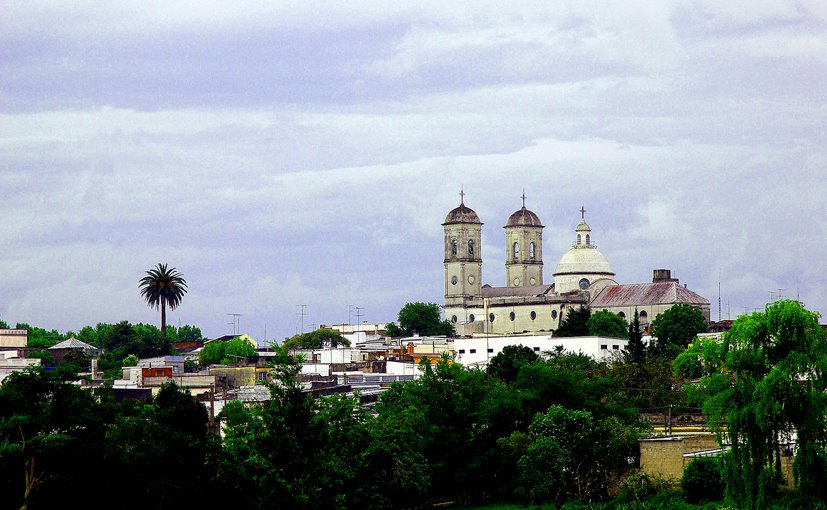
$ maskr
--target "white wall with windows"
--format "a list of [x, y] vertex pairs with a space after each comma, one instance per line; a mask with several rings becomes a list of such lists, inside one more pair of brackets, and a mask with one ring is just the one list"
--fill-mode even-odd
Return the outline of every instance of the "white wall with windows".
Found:
[[561, 346], [567, 352], [582, 353], [600, 361], [607, 361], [621, 355], [621, 351], [625, 350], [628, 343], [627, 339], [594, 336], [582, 337], [554, 337], [547, 335], [533, 336], [479, 337], [455, 339], [456, 361], [466, 366], [475, 366], [482, 367], [486, 366], [489, 360], [501, 352], [504, 347], [510, 345], [518, 345], [527, 346], [539, 354], [548, 351], [553, 351], [557, 346]]

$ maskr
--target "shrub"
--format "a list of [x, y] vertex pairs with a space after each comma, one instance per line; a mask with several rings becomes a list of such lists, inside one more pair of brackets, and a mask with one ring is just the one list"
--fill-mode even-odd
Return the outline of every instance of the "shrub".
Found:
[[714, 501], [718, 501], [723, 498], [725, 486], [722, 475], [720, 463], [717, 458], [697, 458], [686, 466], [681, 482], [681, 487], [688, 502]]

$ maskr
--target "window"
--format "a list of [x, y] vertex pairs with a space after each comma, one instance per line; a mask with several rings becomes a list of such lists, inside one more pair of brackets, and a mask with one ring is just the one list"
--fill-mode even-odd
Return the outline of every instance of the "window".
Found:
[[494, 349], [492, 348], [488, 348], [487, 351], [489, 353], [493, 353], [494, 351]]
[[451, 320], [452, 323], [457, 323], [458, 319], [456, 315], [452, 315]]
[[603, 350], [607, 350], [608, 346], [607, 344], [601, 344], [600, 349]]
[[472, 314], [470, 314], [468, 319], [469, 323], [471, 323], [475, 322], [475, 316]]
[[536, 313], [535, 311], [531, 311], [530, 314], [530, 318], [532, 321], [536, 319]]
[[469, 240], [468, 243], [468, 252], [469, 258], [473, 258], [475, 255], [475, 251], [474, 240]]
[[586, 245], [589, 245], [590, 243], [590, 235], [588, 234], [586, 234]]
[[512, 249], [513, 259], [515, 261], [519, 259], [520, 250], [519, 243], [514, 241]]
[[535, 246], [534, 242], [531, 242], [529, 245], [529, 257], [531, 260], [535, 260], [535, 255], [536, 257], [535, 250]]
[[489, 320], [490, 322], [494, 322], [495, 318], [495, 316], [492, 312], [489, 316]]
[[584, 290], [588, 288], [590, 284], [589, 280], [585, 278], [582, 278], [579, 282], [579, 287]]
[[510, 312], [509, 317], [511, 321], [514, 321], [515, 319], [515, 314], [514, 312]]
[[558, 314], [557, 310], [553, 310], [552, 309], [551, 314], [552, 319], [557, 319]]
[[625, 313], [621, 311], [618, 315], [622, 318], [624, 319], [626, 318]]
[[619, 345], [613, 345], [612, 348], [614, 350], [619, 350]]
[[581, 235], [579, 234], [577, 234], [576, 244], [579, 245], [581, 245]]
[[465, 349], [459, 349], [459, 353], [462, 354], [466, 353], [465, 352]]
[[456, 239], [452, 239], [454, 240], [451, 240], [451, 255], [455, 257], [458, 253], [458, 248]]
[[639, 317], [642, 318], [648, 318], [648, 315], [646, 311], [644, 310], [639, 313]]
[[469, 353], [474, 354], [472, 353], [476, 353], [476, 349], [471, 349], [470, 348]]
[[540, 347], [535, 347], [532, 349], [536, 352], [539, 352], [540, 351]]

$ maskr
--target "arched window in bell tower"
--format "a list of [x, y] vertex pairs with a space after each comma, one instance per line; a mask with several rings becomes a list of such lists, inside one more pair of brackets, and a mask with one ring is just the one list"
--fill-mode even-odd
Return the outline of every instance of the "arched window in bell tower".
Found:
[[468, 241], [468, 254], [469, 258], [474, 258], [475, 256], [475, 247], [474, 240], [472, 239]]
[[454, 240], [451, 240], [451, 255], [455, 257], [458, 253], [458, 247], [456, 239], [452, 239]]
[[590, 245], [590, 235], [588, 234], [586, 234], [586, 245]]
[[520, 249], [519, 244], [518, 242], [514, 242], [512, 252], [513, 256], [513, 260], [517, 261], [518, 259], [519, 261]]
[[535, 260], [536, 256], [535, 250], [535, 246], [534, 242], [530, 242], [529, 247], [529, 257], [532, 261]]
[[581, 235], [579, 234], [577, 234], [577, 240], [576, 242], [578, 246], [581, 245]]

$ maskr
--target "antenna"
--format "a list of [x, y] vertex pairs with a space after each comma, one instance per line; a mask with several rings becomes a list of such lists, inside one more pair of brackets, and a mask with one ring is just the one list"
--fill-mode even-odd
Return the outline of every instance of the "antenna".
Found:
[[239, 329], [240, 331], [240, 317], [244, 314], [236, 313], [229, 313], [226, 315], [234, 317], [233, 318], [233, 323], [232, 321], [233, 329], [233, 334], [237, 336]]
[[304, 304], [299, 304], [295, 306], [300, 309], [299, 310], [296, 315], [300, 315], [301, 319], [301, 332], [303, 335], [304, 331], [304, 318], [307, 314], [306, 309], [308, 305]]
[[720, 271], [719, 269], [718, 290], [718, 315], [719, 323], [722, 319], [721, 308], [721, 286], [720, 275]]
[[361, 316], [362, 316], [361, 312], [364, 308], [356, 306], [358, 307], [355, 307], [357, 319], [357, 329], [353, 332], [358, 332], [359, 330], [359, 325], [361, 325]]

